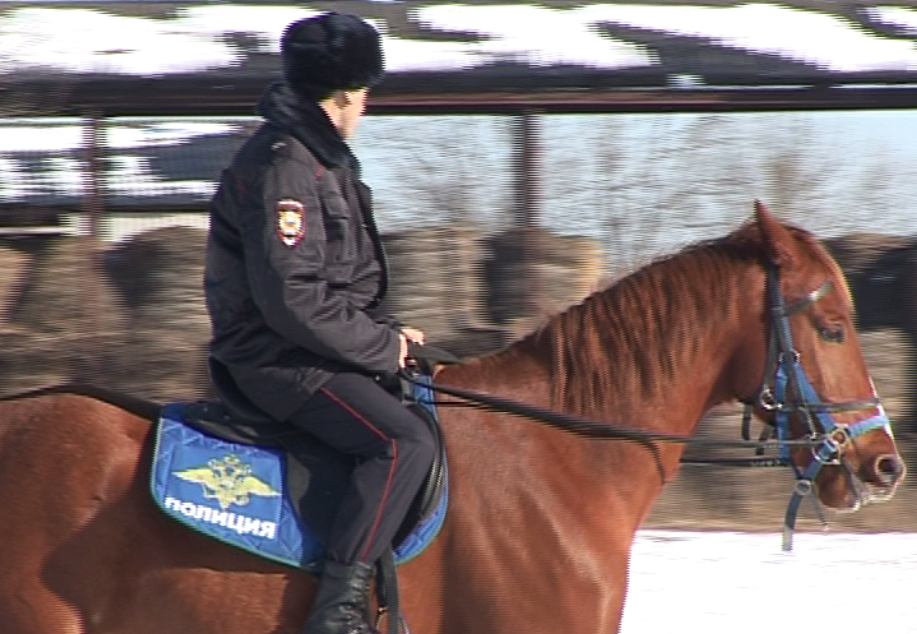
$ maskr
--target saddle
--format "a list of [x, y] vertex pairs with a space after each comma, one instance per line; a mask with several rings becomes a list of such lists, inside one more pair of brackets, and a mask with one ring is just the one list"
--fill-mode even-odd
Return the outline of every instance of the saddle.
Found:
[[[233, 416], [224, 402], [169, 403], [162, 408], [157, 426], [151, 483], [154, 500], [165, 513], [200, 532], [263, 557], [315, 573], [319, 571], [334, 516], [356, 462], [292, 426], [267, 419], [255, 411], [233, 407]], [[448, 502], [448, 473], [445, 449], [430, 385], [435, 364], [458, 362], [452, 354], [432, 347], [414, 345], [409, 352], [416, 361], [409, 379], [391, 377], [390, 389], [431, 428], [437, 446], [434, 461], [388, 551], [378, 563], [377, 590], [379, 610], [377, 621], [387, 614], [388, 634], [396, 634], [405, 621], [400, 611], [396, 566], [417, 556], [433, 541], [444, 523]]]
[[[259, 555], [313, 572], [320, 567], [337, 508], [349, 483], [355, 461], [292, 426], [269, 419], [255, 411], [215, 401], [167, 404], [162, 408], [157, 433], [152, 482], [154, 498], [164, 512], [196, 530]], [[393, 542], [394, 563], [404, 563], [421, 553], [441, 529], [447, 504], [447, 467], [445, 450], [429, 383], [434, 364], [455, 359], [449, 353], [426, 347], [413, 351], [419, 360], [409, 381], [392, 377], [386, 387], [401, 397], [406, 406], [430, 427], [437, 445], [434, 461]]]

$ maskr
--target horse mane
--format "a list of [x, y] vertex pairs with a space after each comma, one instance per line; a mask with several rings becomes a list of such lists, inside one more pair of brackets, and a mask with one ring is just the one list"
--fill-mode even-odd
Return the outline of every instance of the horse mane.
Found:
[[[627, 394], [647, 398], [671, 384], [680, 368], [703, 352], [701, 343], [708, 340], [728, 317], [727, 311], [740, 305], [748, 291], [737, 271], [754, 265], [763, 266], [768, 260], [757, 225], [751, 221], [724, 237], [694, 243], [675, 253], [656, 260], [570, 307], [516, 344], [543, 358], [547, 350], [552, 376], [552, 406], [580, 413], [601, 404], [604, 395]], [[785, 225], [805, 249], [819, 252], [826, 262], [836, 266], [811, 233], [793, 225]]]

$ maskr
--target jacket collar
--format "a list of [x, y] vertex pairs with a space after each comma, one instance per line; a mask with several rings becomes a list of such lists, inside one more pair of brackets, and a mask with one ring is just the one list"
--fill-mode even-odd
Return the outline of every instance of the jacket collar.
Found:
[[333, 125], [326, 112], [317, 103], [300, 98], [283, 82], [273, 82], [266, 90], [257, 106], [257, 112], [270, 123], [290, 133], [308, 148], [327, 167], [348, 167], [357, 171], [359, 163], [347, 144]]

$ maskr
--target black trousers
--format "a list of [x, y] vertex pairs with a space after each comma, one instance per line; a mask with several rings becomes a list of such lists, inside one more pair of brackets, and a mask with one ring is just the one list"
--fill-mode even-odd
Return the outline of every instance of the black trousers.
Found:
[[377, 560], [392, 541], [431, 466], [435, 450], [435, 441], [428, 425], [370, 377], [354, 373], [342, 373], [334, 376], [290, 418], [290, 422], [342, 452], [358, 458], [358, 463], [333, 525], [330, 541], [326, 546], [328, 558], [349, 565], [359, 562], [371, 563]]

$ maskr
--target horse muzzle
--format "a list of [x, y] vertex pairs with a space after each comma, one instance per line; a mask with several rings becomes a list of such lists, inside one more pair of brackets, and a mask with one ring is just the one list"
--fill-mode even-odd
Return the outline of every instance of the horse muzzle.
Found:
[[876, 457], [866, 466], [867, 473], [863, 479], [865, 486], [870, 494], [867, 502], [883, 502], [892, 498], [898, 486], [906, 476], [906, 464], [899, 454], [884, 454]]
[[[867, 504], [886, 502], [892, 498], [906, 474], [906, 465], [899, 454], [882, 454], [863, 464], [856, 470], [852, 469], [847, 461], [842, 459], [839, 464], [826, 467], [823, 473], [826, 475], [837, 469], [834, 482], [819, 487], [819, 496], [825, 504], [837, 512], [844, 513], [855, 512]], [[837, 489], [842, 486], [843, 491]]]

